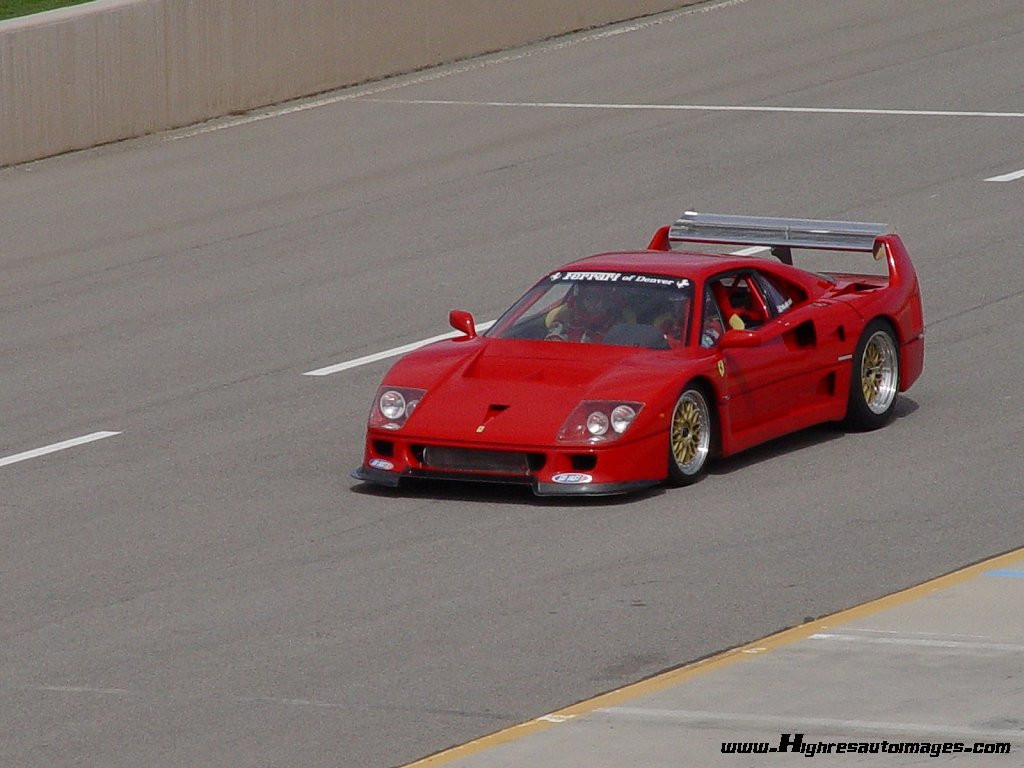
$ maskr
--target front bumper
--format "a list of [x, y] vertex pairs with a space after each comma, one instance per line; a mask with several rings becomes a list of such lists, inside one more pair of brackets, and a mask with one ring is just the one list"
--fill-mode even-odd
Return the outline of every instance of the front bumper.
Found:
[[[623, 443], [613, 443], [600, 446], [562, 445], [555, 447], [521, 447], [465, 443], [456, 445], [408, 437], [397, 437], [393, 432], [381, 434], [373, 430], [368, 434], [363, 465], [351, 472], [353, 478], [366, 482], [396, 488], [404, 479], [427, 479], [529, 486], [537, 496], [594, 496], [623, 494], [642, 490], [662, 483], [667, 475], [667, 434], [656, 434]], [[431, 456], [444, 456], [449, 462], [432, 460]], [[457, 463], [464, 458], [465, 464]]]

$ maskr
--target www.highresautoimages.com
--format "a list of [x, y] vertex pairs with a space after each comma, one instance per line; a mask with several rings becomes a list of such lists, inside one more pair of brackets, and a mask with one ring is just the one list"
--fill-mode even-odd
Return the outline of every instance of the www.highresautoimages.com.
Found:
[[782, 733], [777, 746], [766, 742], [722, 742], [721, 753], [730, 754], [790, 753], [811, 757], [818, 755], [851, 754], [912, 754], [936, 757], [959, 754], [995, 754], [1008, 755], [1012, 752], [1010, 743], [975, 742], [887, 741], [862, 742], [852, 741], [806, 741], [803, 733]]

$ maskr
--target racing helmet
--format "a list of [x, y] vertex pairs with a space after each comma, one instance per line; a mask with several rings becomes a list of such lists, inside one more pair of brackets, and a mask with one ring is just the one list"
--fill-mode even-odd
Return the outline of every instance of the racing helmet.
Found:
[[616, 314], [619, 307], [619, 299], [615, 286], [611, 284], [584, 281], [576, 283], [573, 287], [568, 300], [568, 306], [570, 310], [570, 322], [574, 325], [596, 328], [608, 323]]

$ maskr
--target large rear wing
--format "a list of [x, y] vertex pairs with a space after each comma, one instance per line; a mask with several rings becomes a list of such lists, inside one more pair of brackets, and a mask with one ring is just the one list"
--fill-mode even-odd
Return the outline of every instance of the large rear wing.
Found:
[[670, 226], [659, 229], [649, 245], [650, 250], [671, 250], [672, 243], [685, 242], [758, 246], [770, 248], [773, 256], [792, 266], [792, 248], [799, 248], [872, 252], [877, 260], [883, 256], [883, 243], [878, 238], [894, 234], [894, 229], [888, 224], [860, 222], [709, 214], [687, 211]]

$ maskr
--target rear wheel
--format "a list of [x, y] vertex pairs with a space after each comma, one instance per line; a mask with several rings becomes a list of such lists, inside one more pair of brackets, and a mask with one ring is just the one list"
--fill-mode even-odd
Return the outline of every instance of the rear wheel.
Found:
[[896, 397], [899, 390], [899, 358], [898, 347], [892, 327], [886, 320], [880, 318], [873, 321], [867, 326], [858, 343], [852, 363], [851, 378], [846, 423], [849, 428], [864, 431], [876, 429], [888, 423], [894, 417]]
[[689, 485], [697, 481], [704, 474], [711, 448], [712, 428], [712, 418], [706, 395], [702, 389], [693, 385], [688, 385], [679, 397], [673, 410], [669, 432], [669, 483], [678, 486]]

